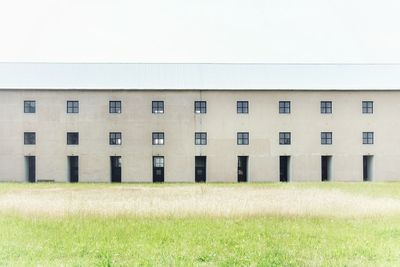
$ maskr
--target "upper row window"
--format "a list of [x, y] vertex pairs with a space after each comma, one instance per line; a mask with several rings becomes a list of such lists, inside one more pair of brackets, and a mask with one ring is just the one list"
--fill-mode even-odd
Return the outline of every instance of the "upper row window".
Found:
[[67, 113], [79, 113], [79, 102], [77, 101], [67, 101]]
[[362, 113], [371, 114], [373, 113], [373, 101], [362, 101]]
[[36, 101], [27, 100], [29, 101], [24, 101], [24, 113], [35, 113], [36, 111]]
[[284, 114], [289, 114], [290, 112], [290, 101], [279, 101], [279, 113]]
[[121, 101], [110, 101], [109, 104], [109, 113], [120, 113], [122, 112]]
[[249, 105], [248, 101], [237, 101], [237, 113], [241, 114], [245, 113], [249, 113]]
[[159, 114], [165, 113], [164, 112], [164, 101], [152, 101], [152, 113]]
[[207, 111], [207, 105], [206, 101], [195, 101], [195, 105], [194, 110], [195, 108], [194, 112], [197, 113], [206, 113]]

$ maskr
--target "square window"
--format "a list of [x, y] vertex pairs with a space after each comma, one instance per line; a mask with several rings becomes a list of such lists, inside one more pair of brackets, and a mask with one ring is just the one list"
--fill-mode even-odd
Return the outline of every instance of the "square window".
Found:
[[67, 145], [78, 145], [79, 143], [79, 133], [77, 132], [68, 132], [67, 135]]
[[249, 133], [247, 132], [238, 132], [237, 135], [237, 145], [248, 145], [249, 143]]
[[321, 101], [320, 104], [320, 108], [321, 114], [331, 114], [332, 112], [332, 102], [330, 101]]
[[363, 144], [374, 144], [374, 132], [363, 132]]
[[79, 113], [79, 101], [67, 101], [67, 113]]
[[195, 135], [195, 145], [207, 145], [207, 133], [205, 132], [196, 132]]
[[160, 156], [154, 156], [153, 159], [153, 167], [158, 168], [163, 168], [164, 166], [164, 157]]
[[373, 101], [362, 101], [362, 113], [367, 114], [372, 114], [373, 112]]
[[122, 143], [122, 136], [121, 132], [110, 132], [109, 137], [109, 144], [112, 145], [121, 145]]
[[249, 113], [249, 105], [248, 101], [237, 101], [237, 113], [240, 114], [245, 114]]
[[321, 144], [326, 145], [328, 145], [332, 144], [332, 132], [321, 132]]
[[24, 101], [24, 113], [36, 113], [36, 101], [30, 100], [26, 100], [28, 101]]
[[156, 114], [160, 114], [164, 113], [164, 101], [152, 101], [152, 113]]
[[36, 136], [35, 132], [25, 132], [24, 135], [24, 144], [27, 145], [35, 145], [36, 143]]
[[152, 144], [155, 145], [164, 145], [164, 132], [153, 132], [152, 135]]
[[282, 145], [290, 145], [291, 143], [291, 133], [289, 132], [280, 132], [279, 135], [279, 144]]
[[206, 113], [207, 107], [206, 105], [206, 101], [195, 101], [194, 111], [196, 114], [201, 113]]
[[120, 113], [122, 112], [121, 101], [109, 101], [109, 113]]
[[290, 114], [291, 110], [290, 112], [290, 101], [279, 101], [279, 113], [284, 114]]

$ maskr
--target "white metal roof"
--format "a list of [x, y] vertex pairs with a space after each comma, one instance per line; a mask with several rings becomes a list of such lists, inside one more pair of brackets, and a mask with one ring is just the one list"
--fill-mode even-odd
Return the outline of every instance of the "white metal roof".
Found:
[[0, 63], [0, 89], [153, 89], [170, 89], [183, 90], [187, 89], [218, 90], [240, 90], [244, 89], [265, 90], [379, 90], [400, 90], [400, 64], [394, 64], [214, 64], [207, 64], [163, 63], [159, 64], [145, 63], [122, 64], [116, 63], [82, 63]]

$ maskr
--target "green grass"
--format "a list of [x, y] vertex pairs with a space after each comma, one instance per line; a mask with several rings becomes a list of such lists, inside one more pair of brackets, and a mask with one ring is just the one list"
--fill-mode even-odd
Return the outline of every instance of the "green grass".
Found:
[[[400, 266], [400, 215], [381, 217], [350, 218], [271, 216], [229, 218], [197, 217], [176, 218], [172, 217], [144, 217], [120, 216], [112, 217], [90, 216], [69, 216], [65, 217], [25, 216], [13, 214], [0, 214], [0, 266], [234, 266]], [[400, 183], [291, 183], [285, 185], [272, 183], [268, 184], [234, 185], [218, 184], [209, 186], [258, 186], [290, 188], [319, 188], [325, 190], [340, 190], [356, 194], [364, 194], [376, 197], [400, 197]], [[104, 184], [81, 184], [77, 185], [61, 184], [0, 184], [0, 191], [36, 188], [72, 187], [81, 189], [116, 186]]]

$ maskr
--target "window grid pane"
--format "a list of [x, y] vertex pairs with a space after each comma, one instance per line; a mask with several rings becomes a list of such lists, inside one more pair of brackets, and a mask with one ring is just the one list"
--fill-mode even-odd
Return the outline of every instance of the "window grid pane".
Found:
[[110, 145], [121, 145], [122, 143], [122, 134], [119, 132], [111, 132], [109, 136], [110, 140], [109, 141]]
[[28, 100], [29, 101], [24, 101], [24, 113], [35, 113], [36, 111], [36, 101]]
[[67, 113], [79, 113], [79, 102], [77, 101], [67, 101]]
[[207, 133], [203, 132], [196, 132], [195, 135], [195, 145], [207, 145]]
[[110, 101], [109, 104], [109, 113], [120, 113], [122, 112], [121, 105], [121, 101]]
[[326, 114], [328, 114], [332, 113], [332, 102], [330, 101], [321, 101], [321, 113]]
[[237, 101], [237, 113], [244, 114], [244, 113], [248, 113], [248, 109], [249, 109], [248, 105], [248, 101]]
[[332, 144], [332, 132], [321, 132], [321, 144]]
[[153, 132], [152, 135], [152, 144], [155, 145], [164, 145], [164, 133], [162, 132]]
[[279, 113], [284, 114], [289, 114], [290, 112], [290, 101], [279, 101]]
[[238, 132], [237, 135], [237, 145], [248, 145], [249, 143], [249, 133], [247, 132]]
[[363, 132], [363, 144], [374, 144], [374, 132]]
[[32, 145], [36, 144], [36, 140], [35, 136], [36, 138], [35, 132], [25, 132], [24, 135], [24, 144], [27, 145]]
[[67, 145], [78, 145], [79, 143], [79, 133], [77, 132], [68, 132], [67, 135]]
[[154, 167], [164, 167], [164, 157], [154, 157], [153, 159], [153, 163]]
[[164, 101], [152, 101], [152, 113], [159, 114], [164, 113]]
[[206, 113], [206, 101], [195, 101], [195, 113]]
[[282, 145], [290, 145], [291, 143], [291, 133], [289, 132], [280, 132], [279, 135], [279, 144]]
[[363, 101], [362, 104], [362, 113], [368, 114], [372, 114], [373, 112], [373, 101]]

